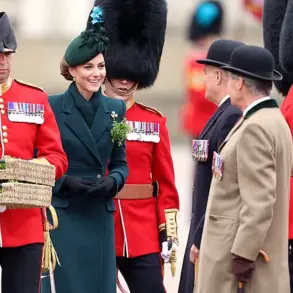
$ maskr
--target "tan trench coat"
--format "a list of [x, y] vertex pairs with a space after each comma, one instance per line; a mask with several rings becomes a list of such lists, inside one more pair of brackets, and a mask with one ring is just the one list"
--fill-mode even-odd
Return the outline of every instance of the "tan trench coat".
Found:
[[[289, 181], [292, 164], [292, 138], [288, 127], [278, 108], [263, 108], [259, 108], [255, 113], [236, 124], [227, 137], [220, 152], [224, 162], [223, 176], [221, 180], [213, 178], [211, 185], [200, 254], [198, 281], [195, 287], [195, 293], [237, 293], [237, 281], [231, 270], [232, 258], [232, 253], [256, 262], [256, 269], [251, 280], [246, 286], [246, 293], [289, 293], [288, 250], [288, 219], [289, 197]], [[260, 250], [264, 250], [270, 257], [270, 262], [266, 264], [262, 257], [258, 256]], [[267, 102], [262, 102], [264, 107]]]

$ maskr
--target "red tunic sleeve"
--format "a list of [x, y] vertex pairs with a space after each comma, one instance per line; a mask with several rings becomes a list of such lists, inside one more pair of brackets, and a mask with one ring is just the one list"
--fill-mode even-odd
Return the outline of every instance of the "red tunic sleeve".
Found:
[[37, 131], [36, 140], [36, 146], [35, 146], [38, 150], [38, 158], [42, 157], [48, 159], [49, 163], [55, 166], [56, 170], [56, 179], [62, 177], [65, 173], [67, 169], [68, 165], [67, 157], [62, 147], [61, 139], [59, 131], [56, 120], [50, 105], [49, 106], [48, 98], [47, 94], [43, 93], [44, 95], [44, 123], [39, 126]]
[[159, 218], [160, 224], [166, 223], [164, 211], [167, 209], [179, 209], [179, 198], [177, 190], [175, 184], [175, 177], [174, 172], [173, 161], [171, 155], [170, 143], [168, 131], [166, 125], [166, 118], [162, 117], [160, 124], [160, 142], [157, 144], [155, 144], [152, 170], [153, 177], [153, 181], [158, 181], [159, 183], [158, 207], [159, 211]]
[[[287, 96], [283, 102], [281, 106], [281, 111], [288, 124], [289, 128], [293, 137], [293, 86], [292, 86]], [[289, 239], [293, 239], [293, 176], [292, 178], [293, 173], [292, 171], [290, 182], [291, 187], [290, 188], [290, 198], [289, 217]]]

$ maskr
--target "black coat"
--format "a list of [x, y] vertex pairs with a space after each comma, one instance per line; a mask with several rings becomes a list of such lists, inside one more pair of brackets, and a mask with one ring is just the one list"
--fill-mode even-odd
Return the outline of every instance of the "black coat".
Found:
[[194, 281], [194, 264], [191, 263], [189, 259], [189, 255], [192, 244], [194, 244], [199, 249], [203, 230], [204, 218], [206, 210], [210, 186], [212, 178], [212, 166], [213, 152], [218, 150], [219, 147], [235, 124], [241, 115], [241, 111], [237, 108], [231, 105], [230, 98], [223, 103], [209, 120], [202, 131], [198, 139], [201, 140], [208, 140], [209, 142], [208, 159], [204, 162], [197, 162], [196, 166], [193, 189], [192, 212], [191, 224], [182, 268], [179, 289], [178, 293], [193, 293]]

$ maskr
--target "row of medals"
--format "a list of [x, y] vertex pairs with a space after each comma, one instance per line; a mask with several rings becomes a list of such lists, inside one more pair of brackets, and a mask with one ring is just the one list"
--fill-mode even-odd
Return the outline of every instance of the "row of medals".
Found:
[[26, 122], [31, 123], [42, 124], [44, 121], [44, 105], [40, 104], [25, 103], [17, 102], [8, 102], [8, 117], [10, 121], [17, 122]]
[[[204, 162], [206, 161], [208, 157], [209, 145], [209, 141], [207, 140], [195, 140], [195, 138], [192, 142], [192, 158], [199, 162]], [[222, 178], [223, 172], [223, 161], [221, 157], [217, 152], [213, 152], [212, 172], [216, 178], [220, 180]]]
[[130, 127], [131, 131], [130, 132], [127, 136], [127, 140], [132, 141], [136, 141], [153, 142], [157, 143], [160, 141], [160, 137], [159, 132], [160, 131], [159, 127], [159, 123], [151, 122], [130, 121], [127, 121], [127, 123]]

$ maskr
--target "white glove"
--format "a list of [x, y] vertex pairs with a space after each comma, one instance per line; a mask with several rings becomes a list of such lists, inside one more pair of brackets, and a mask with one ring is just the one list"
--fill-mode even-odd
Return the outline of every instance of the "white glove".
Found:
[[0, 206], [0, 213], [2, 213], [6, 210], [6, 206]]
[[171, 253], [174, 249], [176, 251], [178, 247], [178, 245], [176, 243], [172, 242], [172, 245], [170, 249], [168, 249], [168, 241], [164, 241], [162, 244], [162, 247], [161, 256], [165, 263], [168, 263], [170, 260]]

